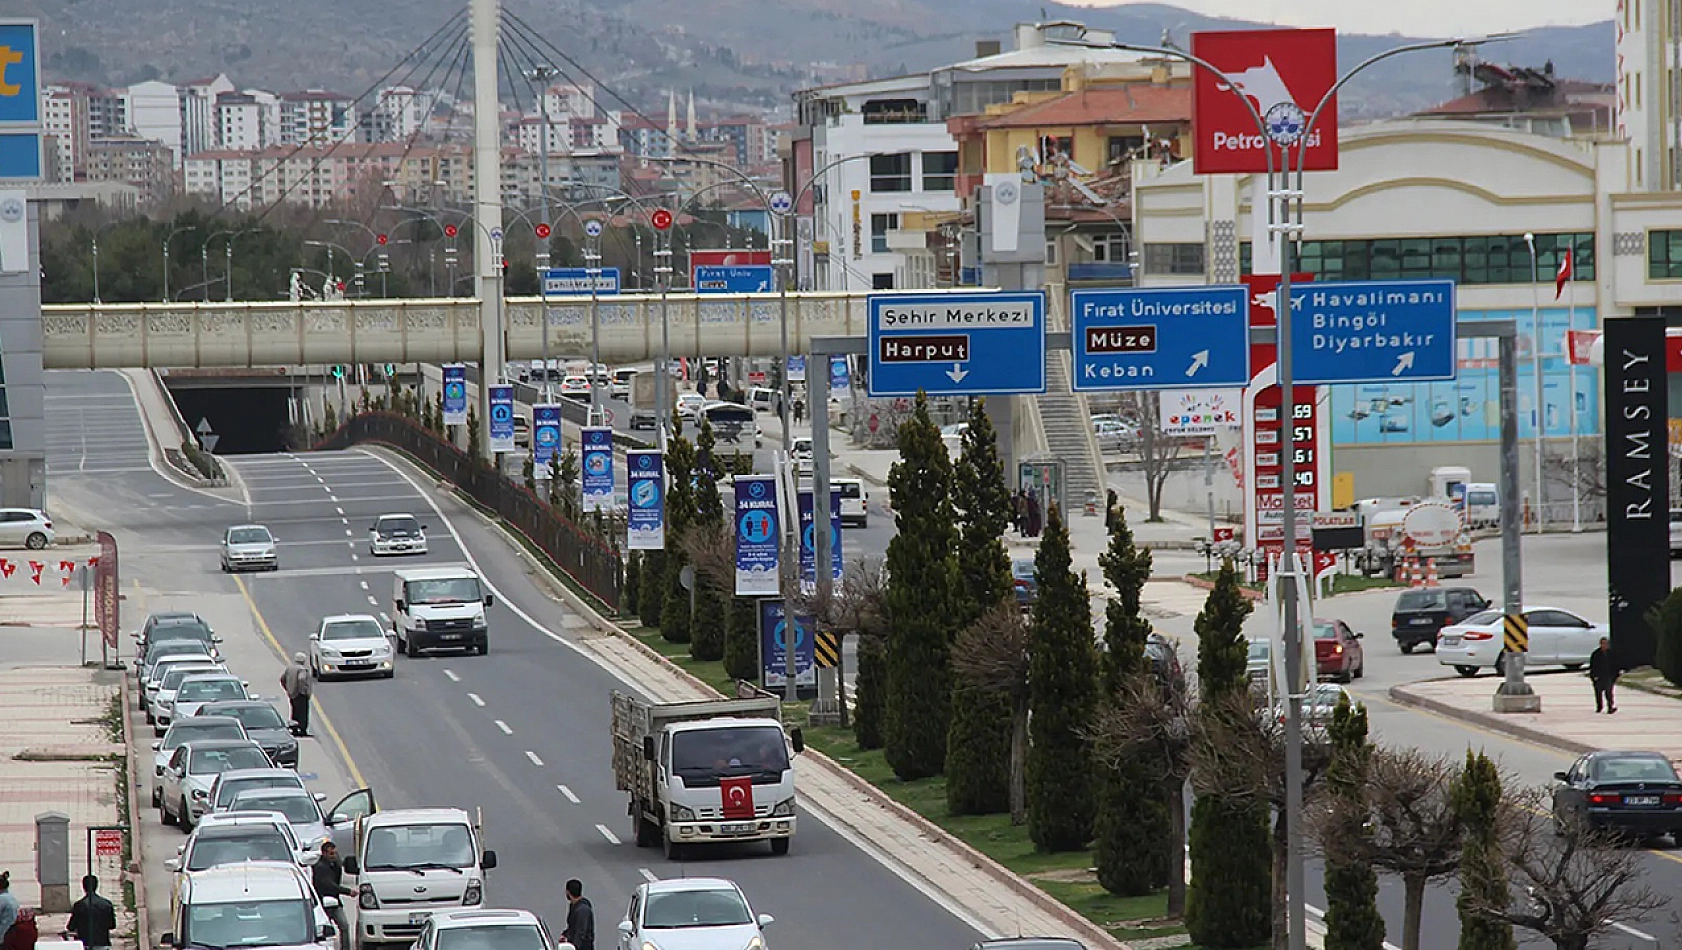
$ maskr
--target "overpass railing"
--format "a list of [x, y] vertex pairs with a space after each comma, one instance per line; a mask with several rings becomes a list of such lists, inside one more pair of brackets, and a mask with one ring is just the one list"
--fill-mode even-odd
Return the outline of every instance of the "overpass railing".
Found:
[[559, 515], [530, 490], [401, 415], [376, 411], [355, 415], [315, 445], [316, 450], [334, 450], [371, 442], [389, 445], [404, 452], [514, 528], [579, 585], [615, 612], [622, 602], [623, 568], [618, 552], [582, 528]]

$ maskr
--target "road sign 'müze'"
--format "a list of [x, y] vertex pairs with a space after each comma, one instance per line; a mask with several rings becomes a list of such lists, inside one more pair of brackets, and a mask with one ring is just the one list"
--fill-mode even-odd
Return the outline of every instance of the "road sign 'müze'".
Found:
[[1087, 391], [1141, 389], [1157, 389], [1168, 385], [1193, 388], [1243, 386], [1249, 379], [1247, 294], [1242, 286], [1078, 291], [1072, 294], [1075, 389]]

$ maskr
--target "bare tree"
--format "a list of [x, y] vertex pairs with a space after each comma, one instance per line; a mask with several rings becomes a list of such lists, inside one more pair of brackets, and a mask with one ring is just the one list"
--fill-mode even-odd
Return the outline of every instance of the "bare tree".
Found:
[[1414, 750], [1377, 749], [1369, 762], [1363, 802], [1353, 803], [1337, 796], [1322, 796], [1310, 811], [1311, 831], [1326, 858], [1347, 863], [1365, 863], [1400, 876], [1405, 886], [1402, 950], [1420, 950], [1420, 930], [1425, 890], [1430, 881], [1455, 873], [1460, 864], [1462, 829], [1451, 795], [1459, 768], [1446, 759], [1427, 756]]
[[1636, 920], [1667, 905], [1668, 900], [1645, 883], [1644, 853], [1623, 838], [1576, 820], [1554, 827], [1552, 821], [1532, 814], [1542, 795], [1533, 790], [1504, 805], [1503, 827], [1510, 830], [1502, 845], [1511, 880], [1511, 892], [1502, 906], [1478, 905], [1479, 912], [1550, 940], [1558, 950], [1588, 950], [1592, 940], [1611, 931], [1618, 922]]
[[1160, 394], [1155, 392], [1140, 393], [1138, 408], [1138, 448], [1142, 473], [1145, 481], [1148, 509], [1148, 522], [1161, 522], [1161, 499], [1166, 482], [1181, 451], [1182, 441], [1163, 434], [1161, 427]]
[[1112, 768], [1126, 759], [1143, 756], [1162, 769], [1160, 789], [1171, 820], [1167, 916], [1184, 917], [1186, 897], [1185, 848], [1187, 825], [1184, 790], [1191, 773], [1196, 730], [1195, 699], [1183, 673], [1177, 667], [1169, 676], [1159, 677], [1151, 670], [1141, 670], [1123, 681], [1115, 702], [1108, 704], [1093, 723], [1092, 735], [1099, 761]]
[[957, 689], [977, 689], [1005, 698], [1011, 707], [1011, 732], [1009, 764], [1009, 792], [1012, 825], [1026, 824], [1026, 769], [1030, 696], [1031, 637], [1028, 622], [1013, 599], [995, 606], [959, 635], [952, 654], [952, 662], [958, 678]]
[[[812, 617], [821, 627], [835, 633], [842, 642], [849, 635], [879, 645], [885, 643], [889, 628], [885, 600], [885, 578], [879, 566], [860, 558], [845, 566], [840, 583], [830, 585], [829, 589], [797, 594], [791, 598], [797, 611]], [[843, 726], [847, 721], [847, 687], [844, 676], [837, 676]], [[733, 540], [727, 536], [723, 542], [728, 550], [727, 568], [733, 578], [734, 564]], [[799, 585], [790, 584], [787, 589], [799, 590]]]
[[[1284, 950], [1288, 939], [1286, 905], [1289, 833], [1286, 804], [1285, 731], [1284, 718], [1269, 707], [1258, 707], [1253, 696], [1243, 692], [1203, 703], [1203, 728], [1197, 732], [1192, 750], [1192, 782], [1197, 793], [1236, 803], [1249, 802], [1270, 806], [1275, 816], [1272, 840], [1273, 947]], [[1311, 793], [1331, 762], [1330, 746], [1323, 729], [1304, 725], [1302, 756], [1304, 795]]]
[[735, 582], [735, 553], [733, 536], [723, 528], [698, 525], [683, 533], [677, 546], [704, 581], [721, 591], [733, 591]]

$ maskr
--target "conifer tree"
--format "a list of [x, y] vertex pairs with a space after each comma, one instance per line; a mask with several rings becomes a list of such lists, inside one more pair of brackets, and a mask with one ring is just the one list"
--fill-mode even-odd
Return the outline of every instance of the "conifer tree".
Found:
[[1461, 894], [1457, 899], [1460, 928], [1458, 950], [1514, 950], [1516, 945], [1511, 924], [1477, 911], [1479, 906], [1496, 906], [1508, 899], [1509, 885], [1499, 839], [1498, 816], [1503, 793], [1500, 775], [1495, 765], [1485, 755], [1468, 750], [1466, 765], [1461, 771], [1452, 794], [1455, 807], [1463, 824], [1463, 837], [1460, 873]]
[[1087, 735], [1097, 710], [1098, 690], [1097, 662], [1085, 576], [1073, 573], [1067, 528], [1057, 504], [1048, 507], [1046, 527], [1036, 558], [1036, 576], [1039, 592], [1031, 611], [1032, 656], [1030, 669], [1031, 743], [1027, 766], [1029, 836], [1041, 853], [1083, 849], [1092, 838], [1094, 815], [1093, 755]]
[[[1328, 854], [1324, 870], [1326, 950], [1383, 950], [1386, 925], [1377, 908], [1378, 878], [1371, 861], [1338, 859]], [[1346, 808], [1357, 814], [1365, 813], [1372, 747], [1368, 739], [1367, 713], [1364, 705], [1352, 707], [1345, 696], [1337, 703], [1329, 730], [1332, 758], [1327, 775], [1327, 792], [1334, 808]], [[1341, 830], [1343, 834], [1367, 834], [1353, 823]]]
[[[693, 507], [694, 519], [689, 531], [719, 536], [725, 532], [724, 512], [717, 481], [719, 474], [715, 467], [715, 438], [710, 422], [703, 418], [695, 446]], [[691, 626], [691, 656], [697, 660], [708, 661], [723, 659], [725, 651], [727, 603], [728, 594], [719, 587], [716, 580], [704, 576], [699, 570], [696, 577], [695, 612]]]
[[668, 476], [666, 519], [667, 550], [664, 595], [659, 624], [662, 637], [671, 643], [689, 643], [692, 636], [690, 592], [682, 586], [681, 575], [687, 559], [683, 556], [683, 540], [694, 523], [696, 515], [696, 494], [693, 482], [695, 457], [693, 445], [680, 435], [669, 440], [665, 459]]

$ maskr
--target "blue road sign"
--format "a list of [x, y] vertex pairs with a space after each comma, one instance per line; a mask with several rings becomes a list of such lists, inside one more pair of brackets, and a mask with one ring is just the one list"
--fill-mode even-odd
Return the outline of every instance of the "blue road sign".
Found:
[[29, 180], [43, 178], [43, 140], [40, 134], [33, 132], [14, 132], [0, 131], [0, 180], [12, 179]]
[[[576, 267], [547, 269], [544, 274], [543, 293], [549, 295], [588, 295], [591, 291], [591, 276], [588, 268]], [[599, 268], [595, 278], [595, 290], [597, 294], [617, 294], [621, 292], [620, 272], [619, 268]]]
[[627, 454], [628, 482], [628, 511], [627, 526], [628, 550], [662, 550], [665, 544], [665, 514], [662, 453], [657, 450], [629, 450]]
[[1045, 393], [1045, 296], [1043, 292], [971, 293], [967, 294], [874, 294], [869, 297], [869, 396], [912, 396], [919, 390], [938, 396]]
[[735, 594], [739, 596], [775, 595], [779, 589], [779, 550], [780, 542], [775, 475], [739, 476], [734, 478], [736, 541], [736, 561]]
[[0, 125], [38, 127], [41, 121], [41, 86], [37, 22], [32, 20], [0, 19]]
[[766, 265], [715, 266], [702, 265], [693, 268], [692, 280], [695, 292], [700, 294], [715, 293], [759, 293], [770, 292], [773, 288], [773, 267]]
[[488, 386], [488, 395], [490, 419], [488, 431], [491, 451], [500, 453], [515, 451], [514, 394], [512, 386], [502, 385]]
[[[803, 593], [811, 594], [816, 591], [815, 570], [816, 549], [814, 492], [809, 489], [798, 492], [798, 514], [800, 526], [800, 564], [801, 584]], [[839, 492], [832, 490], [830, 496], [831, 515], [830, 519], [832, 580], [838, 581], [842, 579], [844, 567], [842, 548], [842, 530]]]
[[1296, 383], [1323, 385], [1451, 380], [1457, 375], [1455, 284], [1450, 280], [1400, 280], [1309, 284], [1294, 287], [1291, 294], [1293, 371]]
[[1248, 310], [1248, 290], [1241, 285], [1174, 288], [1077, 291], [1071, 294], [1074, 388], [1079, 391], [1155, 390], [1166, 388], [1243, 387], [1250, 381]]
[[466, 423], [468, 414], [465, 375], [465, 366], [461, 364], [448, 364], [443, 367], [443, 412], [445, 425], [462, 425]]
[[581, 456], [583, 505], [585, 511], [611, 511], [613, 507], [613, 489], [614, 485], [612, 439], [613, 430], [608, 427], [588, 427], [581, 430], [582, 451]]
[[[784, 601], [780, 599], [763, 599], [759, 601], [760, 615], [762, 686], [768, 689], [785, 689], [788, 664], [787, 644], [790, 639]], [[795, 681], [796, 687], [815, 686], [815, 622], [811, 616], [795, 615], [793, 626]]]
[[534, 452], [534, 464], [541, 478], [546, 476], [552, 458], [561, 452], [562, 426], [561, 406], [555, 404], [538, 404], [533, 407], [532, 441]]

